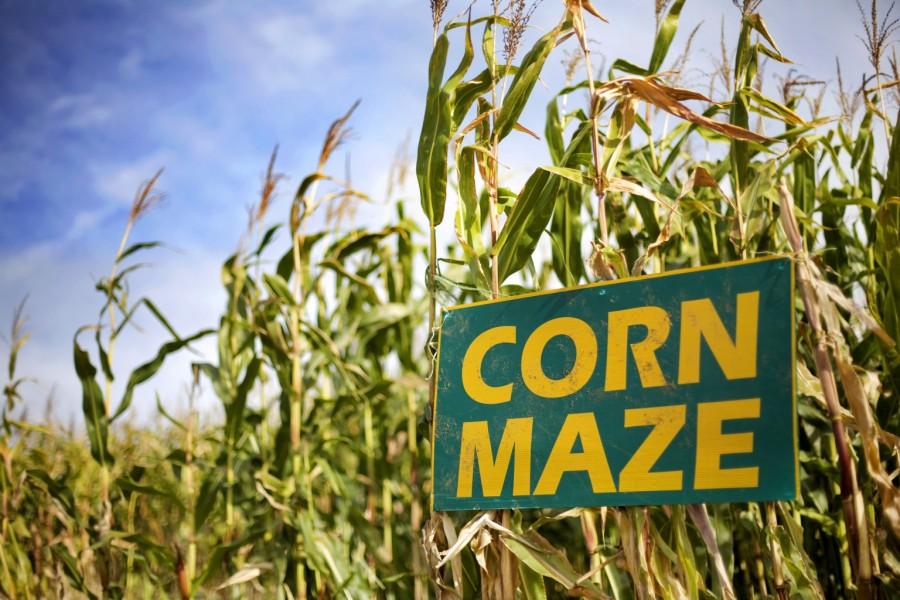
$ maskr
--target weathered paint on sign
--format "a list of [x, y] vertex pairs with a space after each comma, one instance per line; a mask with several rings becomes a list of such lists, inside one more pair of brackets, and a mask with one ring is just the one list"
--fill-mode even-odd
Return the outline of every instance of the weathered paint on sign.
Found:
[[660, 504], [795, 499], [798, 479], [794, 378], [793, 269], [789, 258], [774, 257], [532, 294], [451, 308], [445, 313], [440, 335], [433, 447], [434, 510]]

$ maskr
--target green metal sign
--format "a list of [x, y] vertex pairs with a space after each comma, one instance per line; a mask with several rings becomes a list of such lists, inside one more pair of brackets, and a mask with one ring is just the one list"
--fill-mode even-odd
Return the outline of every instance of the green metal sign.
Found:
[[447, 510], [788, 500], [796, 497], [798, 486], [796, 415], [794, 379], [793, 269], [789, 258], [774, 257], [532, 294], [451, 308], [445, 313], [440, 335], [433, 446], [434, 510]]

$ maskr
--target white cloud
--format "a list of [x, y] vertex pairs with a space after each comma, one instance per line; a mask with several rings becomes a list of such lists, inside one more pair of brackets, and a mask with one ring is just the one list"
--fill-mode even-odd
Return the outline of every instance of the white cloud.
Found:
[[95, 191], [105, 198], [119, 205], [127, 205], [131, 203], [140, 184], [151, 177], [168, 163], [174, 162], [175, 158], [171, 152], [166, 150], [160, 150], [130, 162], [118, 163], [96, 163], [89, 166], [89, 170], [92, 176]]
[[267, 15], [251, 25], [249, 37], [254, 45], [254, 50], [263, 54], [263, 57], [253, 56], [251, 58], [263, 58], [262, 62], [274, 62], [286, 67], [293, 67], [300, 70], [319, 65], [332, 53], [331, 43], [315, 29], [313, 24], [305, 17], [298, 15]]
[[315, 9], [320, 17], [326, 19], [348, 19], [372, 10], [373, 8], [387, 14], [393, 11], [412, 6], [416, 10], [420, 10], [424, 20], [430, 19], [429, 9], [425, 1], [409, 0], [342, 0], [329, 2], [315, 2]]
[[93, 228], [100, 221], [107, 211], [101, 210], [83, 210], [76, 213], [72, 220], [68, 230], [62, 239], [67, 242], [76, 241]]
[[[13, 302], [8, 296], [15, 295], [24, 295], [27, 291], [20, 288], [32, 275], [41, 270], [41, 265], [46, 263], [52, 255], [56, 244], [49, 242], [35, 244], [24, 250], [6, 255], [0, 256], [0, 285], [4, 289], [3, 299]], [[0, 313], [0, 322], [2, 322], [2, 313]]]
[[329, 36], [308, 16], [300, 12], [240, 11], [222, 11], [219, 4], [212, 4], [188, 13], [206, 35], [210, 56], [225, 62], [221, 66], [230, 79], [243, 81], [268, 95], [306, 89], [316, 85], [324, 66], [333, 55], [336, 40]]
[[52, 119], [56, 127], [65, 127], [79, 129], [98, 126], [108, 121], [113, 112], [94, 95], [90, 93], [81, 93], [79, 94], [67, 94], [59, 96], [52, 100], [47, 108], [48, 118]]

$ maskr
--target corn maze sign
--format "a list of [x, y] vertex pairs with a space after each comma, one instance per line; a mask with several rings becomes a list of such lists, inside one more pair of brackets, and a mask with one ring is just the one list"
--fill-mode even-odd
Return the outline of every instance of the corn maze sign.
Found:
[[789, 258], [776, 257], [529, 295], [456, 307], [446, 311], [440, 333], [433, 447], [434, 505], [435, 510], [659, 504], [794, 499], [798, 485], [793, 342], [793, 271]]

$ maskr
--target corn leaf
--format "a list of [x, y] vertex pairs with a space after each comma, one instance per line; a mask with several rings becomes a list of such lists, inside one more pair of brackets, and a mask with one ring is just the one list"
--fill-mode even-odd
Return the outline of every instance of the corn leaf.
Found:
[[198, 332], [186, 338], [173, 340], [160, 347], [155, 358], [137, 367], [130, 375], [122, 398], [117, 409], [109, 421], [112, 422], [123, 414], [130, 406], [135, 388], [152, 377], [161, 367], [168, 355], [178, 351], [195, 341], [216, 332], [214, 329], [206, 329]]
[[546, 227], [552, 215], [562, 180], [560, 176], [544, 168], [539, 168], [529, 178], [523, 187], [501, 232], [496, 244], [491, 251], [492, 256], [499, 257], [499, 278], [501, 283], [513, 273], [519, 270], [524, 266], [536, 247], [541, 234]]
[[647, 70], [648, 73], [657, 73], [662, 66], [678, 28], [678, 24], [681, 11], [686, 0], [675, 0], [667, 14], [662, 21], [655, 40], [651, 57]]
[[541, 37], [523, 58], [501, 106], [495, 123], [494, 134], [501, 141], [512, 131], [519, 120], [543, 68], [545, 62], [551, 51], [555, 46], [557, 37], [563, 29], [562, 24]]
[[80, 380], [82, 388], [82, 408], [91, 449], [91, 454], [96, 461], [102, 465], [110, 465], [114, 461], [107, 444], [109, 420], [106, 415], [102, 391], [96, 381], [97, 370], [91, 362], [89, 356], [78, 343], [77, 334], [74, 343], [74, 362], [76, 374]]

